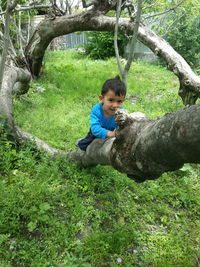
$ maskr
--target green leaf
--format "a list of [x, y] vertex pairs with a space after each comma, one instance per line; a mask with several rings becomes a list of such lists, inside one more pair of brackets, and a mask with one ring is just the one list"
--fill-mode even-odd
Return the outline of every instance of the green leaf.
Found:
[[50, 209], [51, 208], [49, 204], [46, 202], [45, 202], [41, 204], [40, 205], [39, 207], [41, 211], [46, 211]]
[[37, 221], [32, 221], [28, 223], [27, 228], [28, 226], [28, 231], [31, 232], [35, 229], [37, 225]]
[[190, 164], [186, 163], [187, 164], [183, 164], [185, 165], [179, 170], [184, 171], [192, 171], [192, 168]]

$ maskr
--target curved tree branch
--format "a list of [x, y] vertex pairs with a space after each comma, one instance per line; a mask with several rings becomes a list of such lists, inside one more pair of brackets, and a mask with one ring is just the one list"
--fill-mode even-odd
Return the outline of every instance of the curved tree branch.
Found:
[[[28, 90], [31, 77], [30, 73], [27, 71], [13, 66], [11, 70], [10, 66], [5, 69], [4, 74], [2, 86], [2, 90], [0, 92], [0, 114], [5, 116], [7, 119], [7, 121], [11, 128], [12, 128], [14, 124], [13, 120], [12, 107], [12, 94], [16, 93], [19, 94], [26, 93]], [[15, 86], [17, 83], [17, 87]]]
[[[30, 64], [33, 75], [37, 77], [39, 75], [45, 50], [53, 38], [73, 32], [80, 31], [90, 31], [94, 30], [99, 31], [114, 31], [115, 25], [115, 18], [109, 17], [102, 15], [96, 15], [91, 11], [80, 15], [59, 17], [53, 20], [48, 19], [41, 22], [32, 37], [26, 49], [26, 53], [28, 61]], [[182, 98], [184, 104], [194, 104], [196, 100], [200, 95], [200, 77], [196, 75], [186, 61], [163, 39], [157, 35], [151, 30], [141, 23], [138, 30], [138, 39], [147, 46], [158, 56], [165, 60], [169, 69], [179, 78], [180, 85], [179, 94]], [[122, 17], [119, 21], [119, 31], [128, 35], [132, 35], [134, 23], [128, 19]]]
[[116, 115], [116, 121], [120, 127], [117, 129], [116, 138], [103, 140], [99, 139], [94, 140], [88, 147], [86, 151], [77, 150], [70, 153], [70, 157], [74, 160], [79, 162], [84, 166], [93, 166], [98, 164], [109, 165], [133, 179], [137, 182], [142, 182], [149, 179], [156, 179], [163, 173], [167, 171], [173, 171], [182, 167], [184, 163], [200, 163], [200, 122], [199, 118], [200, 114], [200, 105], [194, 105], [190, 107], [173, 113], [166, 114], [163, 118], [156, 120], [152, 120], [146, 117], [141, 113], [134, 113], [129, 115], [122, 110], [118, 111]]
[[120, 74], [121, 78], [123, 76], [123, 72], [122, 65], [120, 59], [119, 51], [118, 46], [117, 40], [118, 34], [118, 27], [119, 21], [121, 10], [121, 2], [123, 1], [119, 0], [117, 5], [116, 20], [115, 28], [114, 33], [114, 45], [115, 53], [117, 61], [118, 67]]
[[14, 128], [15, 136], [18, 143], [22, 144], [27, 141], [32, 142], [35, 144], [38, 150], [47, 152], [49, 155], [54, 156], [63, 156], [67, 157], [69, 152], [57, 149], [54, 148], [50, 146], [42, 140], [37, 137], [34, 136], [29, 133], [25, 132], [17, 126], [15, 124]]
[[[156, 120], [152, 120], [140, 113], [128, 114], [123, 111], [118, 111], [116, 115], [116, 121], [119, 126], [116, 133], [116, 138], [104, 140], [97, 139], [92, 142], [85, 152], [78, 150], [70, 153], [52, 148], [43, 141], [23, 131], [14, 125], [12, 113], [12, 99], [11, 95], [14, 93], [22, 93], [28, 90], [28, 86], [31, 76], [27, 71], [12, 67], [6, 69], [0, 94], [0, 115], [5, 115], [9, 124], [20, 143], [24, 140], [34, 140], [38, 148], [46, 151], [52, 155], [62, 155], [78, 161], [85, 166], [101, 164], [109, 164], [121, 172], [125, 173], [138, 182], [142, 182], [147, 179], [156, 179], [164, 172], [178, 169], [185, 163], [200, 163], [200, 123], [199, 119], [200, 113], [200, 105], [194, 105], [178, 112], [166, 114], [163, 118]], [[53, 19], [48, 19], [40, 23], [33, 35], [26, 49], [26, 53], [33, 73], [37, 77], [39, 74], [46, 47], [54, 37], [77, 31], [95, 30], [104, 31], [114, 31], [115, 23], [115, 19], [101, 15], [97, 12], [90, 11], [80, 15], [61, 17]], [[140, 24], [138, 35], [139, 40], [150, 47], [154, 52], [166, 61], [171, 71], [179, 77], [180, 83], [180, 90], [184, 89], [187, 94], [192, 93], [199, 97], [200, 91], [200, 78], [194, 74], [189, 66], [181, 56], [165, 41], [143, 25]], [[135, 24], [127, 19], [119, 19], [119, 31], [124, 32], [131, 35]], [[110, 5], [114, 5], [114, 1], [110, 1]], [[17, 86], [19, 82], [25, 86]], [[18, 92], [23, 88], [27, 90]]]
[[8, 51], [9, 41], [10, 34], [9, 36], [10, 28], [10, 17], [12, 9], [11, 6], [10, 1], [8, 0], [7, 2], [5, 16], [5, 28], [3, 38], [4, 45], [3, 46], [3, 50], [1, 58], [0, 67], [0, 92], [2, 89], [2, 83], [3, 77], [5, 66], [6, 59]]

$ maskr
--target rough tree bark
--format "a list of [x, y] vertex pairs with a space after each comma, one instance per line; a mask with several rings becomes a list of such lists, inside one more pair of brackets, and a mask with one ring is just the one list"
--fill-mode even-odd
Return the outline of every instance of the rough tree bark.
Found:
[[1, 89], [3, 77], [5, 66], [6, 59], [8, 51], [9, 42], [10, 34], [9, 36], [10, 28], [10, 20], [11, 14], [13, 10], [16, 6], [17, 4], [17, 0], [16, 0], [11, 3], [11, 1], [7, 0], [6, 6], [5, 17], [5, 25], [3, 39], [4, 47], [3, 45], [3, 50], [1, 55], [0, 68], [0, 92], [1, 90]]
[[200, 163], [200, 105], [198, 104], [173, 113], [167, 113], [163, 118], [155, 120], [149, 119], [143, 114], [138, 112], [129, 114], [120, 109], [116, 114], [116, 121], [118, 126], [115, 138], [103, 140], [99, 139], [94, 140], [88, 147], [86, 151], [77, 150], [70, 153], [69, 156], [76, 161], [80, 162], [84, 166], [93, 166], [98, 164], [109, 165], [138, 182], [142, 182], [146, 180], [158, 178], [162, 173], [169, 171], [173, 171], [182, 167], [184, 163]]
[[12, 68], [8, 67], [5, 69], [3, 78], [2, 87], [0, 93], [0, 116], [6, 118], [10, 128], [12, 129], [14, 127], [13, 116], [13, 111], [12, 106], [13, 108], [12, 101], [12, 96], [13, 94], [17, 94], [19, 95], [24, 94], [28, 91], [29, 87], [29, 83], [31, 79], [31, 74], [27, 71], [23, 69], [19, 68], [17, 68], [13, 66]]

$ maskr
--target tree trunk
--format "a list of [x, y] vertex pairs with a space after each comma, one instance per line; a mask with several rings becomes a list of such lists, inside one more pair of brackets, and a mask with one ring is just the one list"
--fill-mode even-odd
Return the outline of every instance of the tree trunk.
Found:
[[[48, 146], [45, 142], [23, 131], [14, 125], [12, 110], [12, 94], [16, 93], [20, 94], [25, 93], [28, 89], [28, 84], [31, 78], [30, 72], [21, 69], [12, 67], [5, 70], [0, 98], [0, 115], [5, 117], [12, 130], [16, 137], [17, 141], [21, 143], [25, 140], [33, 140], [38, 148], [46, 151], [54, 156], [56, 155], [67, 156], [71, 159], [78, 161], [85, 166], [101, 164], [107, 164], [124, 173], [138, 182], [141, 182], [147, 179], [156, 179], [164, 172], [179, 169], [185, 162], [194, 163], [200, 163], [200, 105], [195, 105], [180, 111], [173, 113], [169, 113], [162, 118], [155, 121], [145, 117], [144, 114], [136, 113], [129, 115], [120, 110], [117, 114], [116, 120], [119, 127], [116, 134], [116, 138], [104, 140], [98, 139], [94, 140], [85, 153], [79, 150], [71, 152], [61, 151]], [[77, 31], [95, 30], [102, 31], [114, 31], [115, 23], [115, 19], [101, 15], [91, 11], [80, 15], [61, 17], [54, 19], [48, 19], [40, 23], [33, 35], [26, 49], [26, 55], [32, 72], [35, 76], [39, 75], [45, 50], [53, 38], [69, 33]], [[170, 69], [179, 77], [180, 83], [180, 92], [185, 103], [193, 103], [200, 91], [200, 78], [194, 74], [189, 66], [179, 54], [166, 42], [144, 26], [140, 25], [138, 33], [138, 37], [142, 42], [150, 47], [156, 54], [165, 59]], [[127, 19], [120, 19], [119, 26], [119, 30], [127, 34], [131, 34], [133, 29], [134, 24]]]
[[[83, 14], [72, 16], [64, 16], [53, 19], [47, 19], [41, 22], [32, 37], [26, 49], [26, 55], [33, 75], [37, 77], [39, 75], [42, 64], [43, 57], [46, 49], [51, 40], [56, 37], [78, 31], [110, 31], [114, 32], [115, 24], [115, 18], [105, 16], [92, 12], [88, 12]], [[141, 23], [138, 32], [138, 39], [147, 46], [158, 56], [165, 60], [169, 69], [179, 78], [180, 86], [179, 93], [185, 105], [190, 104], [188, 105], [194, 104], [197, 99], [200, 95], [200, 77], [195, 74], [185, 60], [163, 39], [158, 36], [144, 25]], [[132, 34], [134, 23], [124, 17], [119, 20], [119, 31], [126, 34]]]
[[18, 68], [12, 67], [12, 69], [7, 67], [4, 72], [2, 87], [1, 91], [0, 92], [0, 113], [1, 117], [3, 115], [10, 127], [13, 128], [13, 116], [12, 111], [13, 113], [12, 106], [12, 94], [23, 94], [27, 92], [29, 88], [29, 84], [31, 77], [30, 73], [25, 70]]
[[182, 167], [184, 163], [200, 163], [200, 103], [173, 113], [167, 113], [163, 118], [156, 120], [152, 120], [144, 116], [144, 114], [137, 112], [129, 115], [123, 110], [118, 111], [116, 115], [116, 121], [119, 127], [117, 128], [116, 138], [108, 139], [104, 140], [100, 139], [96, 139], [90, 144], [85, 152], [79, 149], [70, 153], [69, 156], [76, 161], [80, 162], [84, 166], [88, 166], [100, 164], [105, 165], [109, 165], [138, 182], [142, 182], [149, 179], [156, 179], [163, 173], [167, 171], [173, 171]]

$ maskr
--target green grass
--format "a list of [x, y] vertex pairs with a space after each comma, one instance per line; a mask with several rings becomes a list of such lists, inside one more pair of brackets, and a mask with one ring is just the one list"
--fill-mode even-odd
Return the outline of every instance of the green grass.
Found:
[[[110, 167], [104, 166], [83, 169], [76, 164], [69, 163], [67, 159], [51, 159], [48, 155], [35, 151], [33, 144], [29, 144], [20, 149], [2, 137], [0, 146], [0, 266], [52, 266], [66, 267], [85, 266], [118, 266], [195, 267], [200, 265], [200, 213], [199, 204], [200, 200], [199, 167], [186, 164], [183, 169], [172, 173], [165, 173], [157, 180], [138, 184]], [[92, 61], [73, 52], [55, 52], [47, 54], [43, 78], [33, 83], [29, 93], [14, 101], [16, 122], [25, 130], [41, 138], [54, 147], [70, 150], [75, 148], [75, 140], [84, 136], [88, 132], [90, 108], [98, 101], [98, 96], [103, 82], [107, 79], [115, 76], [117, 72], [115, 58], [107, 61]], [[138, 111], [143, 112], [150, 117], [155, 118], [184, 107], [177, 95], [178, 83], [172, 74], [161, 66], [139, 62], [135, 62], [130, 72], [128, 83], [128, 92], [127, 99], [124, 105], [130, 112]], [[37, 87], [42, 87], [46, 89], [42, 94], [37, 91]]]
[[[73, 149], [75, 140], [82, 137], [87, 133], [89, 126], [89, 115], [92, 106], [98, 102], [98, 96], [100, 93], [103, 82], [107, 79], [117, 75], [117, 66], [115, 58], [106, 61], [98, 60], [93, 61], [86, 58], [82, 58], [73, 52], [69, 53], [65, 53], [58, 51], [48, 55], [45, 67], [45, 72], [42, 78], [33, 84], [29, 94], [21, 97], [20, 101], [16, 101], [15, 106], [15, 116], [19, 125], [25, 130], [43, 139], [52, 146], [65, 149]], [[142, 62], [134, 63], [129, 75], [127, 100], [124, 105], [130, 112], [140, 111], [153, 118], [164, 115], [167, 112], [171, 112], [183, 107], [180, 99], [177, 94], [178, 90], [178, 85], [177, 78], [163, 68], [163, 67]], [[37, 87], [42, 87], [46, 89], [43, 93], [37, 93]]]

